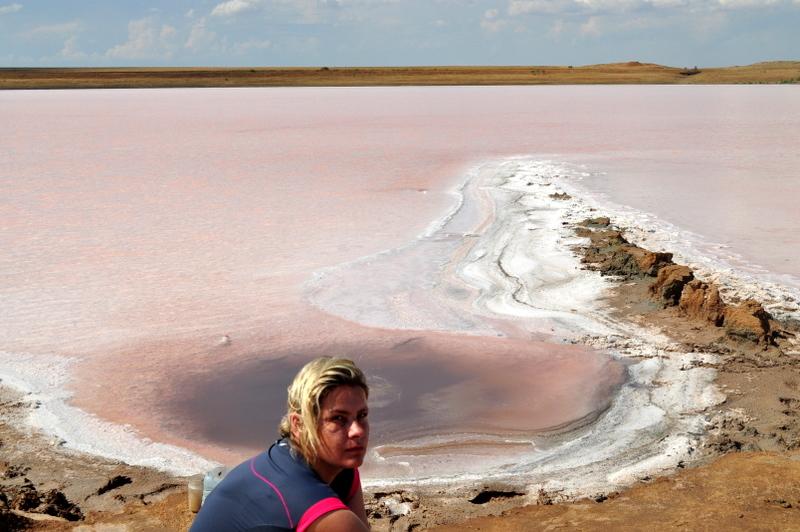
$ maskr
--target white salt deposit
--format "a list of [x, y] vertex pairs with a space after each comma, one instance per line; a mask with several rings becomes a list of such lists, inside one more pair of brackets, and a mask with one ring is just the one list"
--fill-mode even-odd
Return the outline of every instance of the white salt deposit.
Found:
[[515, 323], [523, 321], [529, 332], [546, 332], [561, 336], [573, 336], [577, 333], [610, 333], [600, 319], [587, 317], [598, 309], [597, 301], [607, 285], [599, 276], [581, 269], [580, 263], [569, 248], [579, 240], [562, 227], [566, 209], [549, 197], [549, 184], [541, 180], [551, 178], [552, 168], [544, 166], [541, 176], [536, 170], [524, 171], [504, 163], [488, 163], [482, 167], [487, 179], [473, 185], [493, 201], [494, 217], [491, 224], [478, 238], [470, 251], [456, 269], [463, 281], [481, 291], [471, 311], [484, 310], [487, 314], [514, 317]]
[[[567, 225], [596, 214], [591, 205], [581, 200], [567, 179], [570, 173], [565, 165], [527, 158], [514, 158], [485, 164], [471, 173], [469, 182], [463, 189], [466, 205], [478, 198], [493, 206], [486, 219], [475, 220], [463, 248], [425, 248], [425, 239], [447, 240], [444, 234], [433, 232], [414, 245], [386, 254], [396, 260], [404, 253], [417, 253], [421, 250], [450, 251], [450, 257], [434, 256], [437, 277], [425, 279], [429, 291], [436, 292], [436, 305], [441, 309], [448, 294], [439, 287], [460, 287], [460, 294], [472, 294], [470, 301], [456, 300], [446, 308], [496, 324], [499, 318], [529, 333], [548, 333], [565, 341], [597, 347], [629, 362], [629, 379], [616, 396], [612, 406], [596, 422], [567, 434], [533, 437], [529, 451], [516, 448], [507, 452], [458, 451], [473, 455], [469, 461], [458, 455], [422, 455], [414, 453], [414, 447], [480, 439], [481, 435], [463, 434], [405, 443], [408, 453], [381, 456], [381, 447], [375, 450], [380, 480], [366, 481], [371, 487], [400, 483], [426, 485], [475, 479], [524, 480], [534, 489], [543, 488], [571, 497], [613, 490], [691, 460], [703, 434], [705, 410], [725, 399], [713, 384], [715, 371], [693, 365], [717, 360], [711, 354], [682, 352], [659, 333], [612, 320], [600, 302], [608, 284], [595, 272], [584, 270], [570, 248], [581, 241]], [[313, 283], [311, 299], [326, 309], [356, 320], [363, 315], [343, 291], [335, 290], [350, 268], [381, 268], [385, 265], [374, 258], [326, 272]], [[383, 314], [386, 326], [414, 328], [414, 320], [404, 321], [409, 314]], [[572, 199], [552, 199], [551, 194], [568, 190]], [[391, 299], [394, 294], [375, 291], [370, 296]], [[379, 278], [381, 273], [373, 270], [370, 275]], [[383, 305], [381, 300], [371, 302], [376, 307]], [[446, 222], [440, 231], [449, 231]]]
[[564, 215], [554, 201], [522, 192], [528, 179], [535, 179], [533, 174], [519, 174], [512, 185], [499, 187], [510, 168], [488, 162], [470, 171], [463, 186], [457, 191], [463, 196], [455, 208], [412, 243], [317, 272], [307, 286], [308, 299], [327, 312], [373, 327], [456, 331], [487, 334], [498, 332], [488, 320], [480, 320], [482, 311], [485, 317], [510, 316], [515, 327], [524, 320], [529, 331], [572, 336], [589, 332], [602, 333], [609, 331], [598, 319], [586, 319], [586, 314], [597, 307], [596, 299], [607, 284], [596, 275], [583, 270], [568, 246], [579, 241], [560, 226]]
[[26, 394], [26, 398], [34, 407], [28, 415], [27, 424], [47, 435], [54, 444], [73, 450], [124, 462], [128, 464], [155, 468], [183, 476], [191, 475], [218, 465], [184, 449], [175, 446], [154, 442], [139, 436], [132, 428], [105, 422], [67, 403], [71, 395], [66, 389], [69, 378], [69, 366], [74, 363], [73, 359], [52, 355], [32, 355], [0, 351], [0, 383], [14, 388]]

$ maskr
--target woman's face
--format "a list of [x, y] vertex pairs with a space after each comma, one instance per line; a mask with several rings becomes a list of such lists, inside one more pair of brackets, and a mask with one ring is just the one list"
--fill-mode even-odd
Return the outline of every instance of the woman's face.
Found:
[[369, 436], [368, 410], [366, 395], [363, 389], [357, 386], [339, 386], [329, 391], [322, 402], [319, 423], [319, 429], [320, 445], [318, 457], [318, 465], [330, 471], [359, 467], [363, 462], [367, 448]]

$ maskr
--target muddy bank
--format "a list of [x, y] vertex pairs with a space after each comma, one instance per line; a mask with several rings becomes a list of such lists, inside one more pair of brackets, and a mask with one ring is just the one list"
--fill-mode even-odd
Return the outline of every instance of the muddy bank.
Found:
[[611, 277], [615, 286], [606, 300], [614, 317], [658, 330], [690, 351], [714, 353], [718, 358], [716, 382], [727, 398], [723, 403], [706, 411], [707, 433], [694, 465], [679, 464], [672, 475], [656, 479], [646, 476], [629, 490], [562, 504], [550, 493], [528, 493], [515, 499], [524, 507], [501, 511], [499, 515], [462, 521], [436, 530], [504, 530], [564, 527], [592, 530], [622, 529], [626, 530], [682, 528], [693, 529], [729, 529], [800, 530], [800, 490], [797, 483], [800, 467], [800, 354], [798, 347], [799, 324], [793, 320], [779, 320], [766, 311], [761, 301], [724, 299], [719, 286], [700, 278], [687, 266], [674, 263], [670, 252], [654, 252], [628, 242], [623, 231], [603, 216], [574, 226], [576, 233], [586, 238], [586, 244], [574, 249], [586, 267]]
[[574, 249], [585, 267], [609, 277], [613, 285], [606, 302], [614, 318], [658, 331], [688, 352], [714, 353], [718, 363], [702, 363], [717, 370], [717, 384], [728, 397], [723, 403], [705, 411], [707, 433], [691, 464], [679, 462], [672, 475], [657, 479], [644, 474], [630, 490], [601, 492], [578, 501], [541, 488], [532, 492], [519, 485], [487, 484], [468, 489], [433, 492], [398, 491], [368, 494], [366, 501], [375, 530], [414, 530], [440, 527], [444, 530], [513, 530], [564, 527], [594, 530], [607, 529], [609, 524], [622, 529], [661, 529], [679, 526], [695, 529], [710, 527], [778, 529], [800, 529], [800, 490], [796, 482], [800, 467], [800, 359], [797, 322], [775, 319], [758, 300], [728, 300], [720, 295], [720, 287], [699, 277], [687, 266], [675, 263], [670, 252], [655, 252], [628, 242], [623, 232], [603, 216], [573, 226], [576, 233], [587, 240]]
[[709, 465], [680, 471], [673, 476], [656, 479], [643, 479], [640, 484], [626, 491], [598, 500], [589, 499], [570, 504], [540, 504], [510, 510], [497, 517], [480, 518], [434, 529], [440, 531], [480, 530], [486, 532], [516, 530], [548, 530], [557, 529], [594, 531], [625, 530], [800, 530], [800, 488], [796, 480], [800, 474], [800, 453], [742, 453], [730, 454]]
[[778, 320], [767, 312], [761, 302], [753, 300], [730, 301], [720, 295], [720, 287], [699, 277], [689, 267], [673, 262], [671, 252], [655, 252], [630, 243], [608, 218], [598, 217], [573, 226], [576, 233], [587, 240], [574, 250], [586, 268], [598, 271], [614, 283], [606, 302], [614, 318], [659, 331], [688, 352], [714, 353], [718, 363], [702, 363], [717, 370], [716, 383], [728, 397], [723, 403], [706, 411], [707, 432], [692, 464], [679, 463], [671, 475], [657, 480], [645, 474], [630, 490], [597, 494], [578, 501], [570, 501], [560, 493], [543, 490], [528, 492], [524, 487], [509, 485], [485, 485], [472, 491], [422, 494], [402, 491], [374, 494], [368, 499], [373, 525], [377, 530], [408, 530], [443, 526], [442, 530], [506, 530], [566, 527], [593, 530], [607, 529], [609, 524], [622, 529], [661, 529], [680, 526], [698, 530], [709, 526], [726, 528], [800, 529], [800, 493], [796, 481], [800, 468], [800, 354], [798, 350], [798, 323]]
[[595, 218], [575, 227], [576, 233], [589, 239], [587, 245], [576, 249], [586, 267], [614, 277], [618, 283], [608, 301], [617, 317], [655, 328], [689, 350], [715, 353], [720, 361], [712, 365], [718, 372], [716, 383], [728, 397], [721, 407], [709, 413], [707, 452], [711, 454], [732, 451], [785, 451], [800, 449], [800, 328], [794, 320], [779, 320], [766, 311], [761, 302], [750, 299], [740, 301], [726, 300], [720, 293], [720, 287], [703, 279], [695, 278], [695, 272], [686, 266], [674, 263], [670, 253], [654, 252], [629, 243], [620, 229], [613, 226], [608, 218]]
[[24, 420], [30, 411], [39, 406], [24, 395], [5, 386], [0, 386], [0, 530], [14, 530], [37, 529], [60, 530], [100, 523], [128, 523], [135, 530], [185, 530], [191, 521], [191, 515], [186, 507], [185, 480], [155, 470], [132, 466], [71, 451], [62, 447], [63, 442], [23, 426]]

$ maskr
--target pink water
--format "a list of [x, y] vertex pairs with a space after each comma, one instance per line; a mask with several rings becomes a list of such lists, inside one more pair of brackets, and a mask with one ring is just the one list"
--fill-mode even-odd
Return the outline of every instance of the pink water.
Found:
[[[121, 90], [109, 91], [8, 91], [0, 93], [0, 243], [5, 251], [0, 259], [0, 349], [8, 352], [79, 356], [74, 403], [113, 421], [130, 423], [151, 437], [192, 446], [210, 456], [230, 458], [256, 446], [253, 432], [223, 443], [219, 430], [202, 426], [202, 412], [171, 409], [190, 393], [173, 383], [198, 380], [222, 395], [251, 366], [289, 354], [308, 355], [333, 351], [374, 352], [376, 361], [392, 358], [391, 347], [418, 335], [427, 339], [410, 360], [430, 354], [436, 367], [457, 366], [486, 353], [507, 352], [507, 340], [453, 335], [454, 354], [442, 347], [445, 337], [371, 329], [320, 313], [303, 300], [303, 284], [318, 269], [409, 243], [454, 203], [450, 190], [481, 160], [521, 154], [584, 162], [610, 172], [592, 185], [621, 201], [655, 213], [706, 238], [731, 244], [739, 254], [770, 271], [796, 275], [800, 153], [800, 93], [790, 87], [450, 87], [426, 88]], [[514, 405], [510, 413], [529, 412], [519, 427], [502, 424], [502, 430], [535, 430], [585, 417], [607, 404], [621, 370], [602, 356], [578, 348], [529, 341], [530, 358], [521, 371], [536, 377], [526, 385], [517, 381], [501, 399]], [[512, 365], [489, 366], [477, 384], [474, 375], [459, 377], [496, 397], [493, 381], [511, 382], [520, 369]], [[487, 408], [462, 426], [489, 427], [497, 413]], [[524, 406], [538, 401], [552, 408], [530, 412]], [[553, 362], [530, 365], [549, 354]], [[230, 336], [231, 345], [219, 345], [223, 334]], [[568, 383], [555, 390], [546, 383]]]

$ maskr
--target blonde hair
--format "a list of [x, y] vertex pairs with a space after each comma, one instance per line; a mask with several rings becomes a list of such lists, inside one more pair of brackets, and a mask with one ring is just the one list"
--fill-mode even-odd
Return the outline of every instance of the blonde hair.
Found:
[[[350, 359], [327, 357], [322, 357], [313, 360], [305, 365], [298, 373], [288, 388], [287, 405], [287, 414], [283, 417], [279, 426], [279, 433], [281, 437], [290, 439], [293, 445], [310, 464], [317, 459], [320, 444], [318, 423], [321, 412], [321, 404], [328, 392], [339, 386], [356, 386], [362, 388], [368, 398], [369, 390], [363, 373]], [[296, 437], [292, 432], [290, 414], [298, 414], [301, 420], [299, 433]]]

